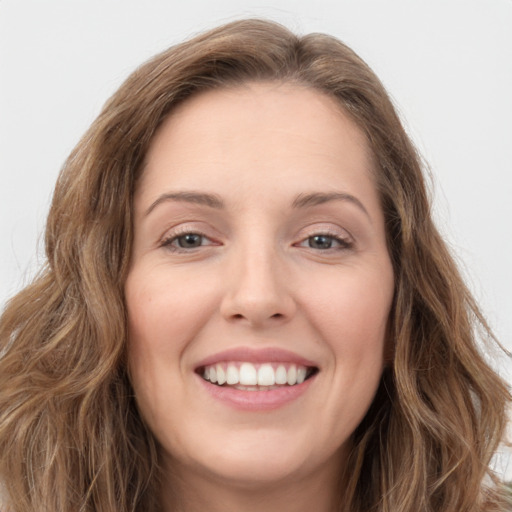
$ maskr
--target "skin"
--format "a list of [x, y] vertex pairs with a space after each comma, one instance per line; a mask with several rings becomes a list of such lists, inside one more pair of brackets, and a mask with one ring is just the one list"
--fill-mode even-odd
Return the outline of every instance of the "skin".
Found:
[[[372, 403], [385, 363], [387, 323], [393, 297], [393, 271], [386, 245], [383, 216], [373, 178], [371, 157], [363, 134], [334, 101], [319, 92], [293, 84], [251, 83], [240, 87], [206, 92], [190, 98], [169, 116], [155, 136], [147, 156], [145, 169], [135, 194], [134, 240], [131, 266], [125, 287], [129, 324], [129, 369], [139, 409], [158, 441], [166, 477], [162, 499], [165, 510], [200, 511], [327, 511], [335, 509], [351, 435]], [[210, 397], [194, 370], [201, 359], [233, 347], [280, 347], [315, 362], [319, 371], [300, 398], [269, 412], [238, 410]], [[225, 204], [220, 208], [181, 199], [166, 199], [163, 195], [186, 191], [213, 194]], [[296, 198], [312, 193], [343, 193], [344, 197], [294, 208]], [[179, 247], [185, 233], [201, 233], [197, 248]], [[326, 236], [329, 247], [315, 245], [317, 234]]]

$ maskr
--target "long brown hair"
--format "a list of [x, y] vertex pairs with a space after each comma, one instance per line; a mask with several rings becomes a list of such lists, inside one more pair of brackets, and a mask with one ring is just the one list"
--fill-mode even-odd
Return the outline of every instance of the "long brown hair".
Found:
[[395, 298], [389, 326], [394, 352], [371, 408], [353, 436], [348, 479], [340, 510], [355, 512], [439, 512], [500, 510], [503, 503], [498, 487], [485, 484], [491, 457], [503, 436], [506, 421], [505, 407], [510, 398], [506, 385], [485, 362], [477, 347], [479, 340], [493, 338], [432, 221], [420, 159], [405, 132], [382, 85], [365, 63], [349, 48], [334, 38], [319, 33], [298, 37], [280, 25], [262, 20], [243, 20], [223, 26], [163, 52], [134, 72], [114, 95], [67, 160], [56, 185], [45, 236], [47, 263], [31, 284], [8, 302], [0, 322], [0, 475], [14, 512], [46, 511], [117, 512], [158, 511], [159, 479], [158, 452], [154, 439], [139, 417], [126, 370], [126, 312], [122, 295], [132, 240], [132, 197], [151, 138], [171, 109], [198, 91], [260, 80], [291, 82], [316, 89], [337, 100], [366, 136], [374, 158], [375, 178], [385, 217], [388, 245], [395, 271]]

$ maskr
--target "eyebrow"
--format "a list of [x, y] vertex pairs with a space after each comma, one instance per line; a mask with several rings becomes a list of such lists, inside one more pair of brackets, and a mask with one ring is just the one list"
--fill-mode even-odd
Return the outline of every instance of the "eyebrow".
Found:
[[317, 192], [304, 194], [299, 194], [291, 205], [295, 208], [305, 208], [320, 205], [332, 201], [347, 201], [357, 206], [361, 210], [370, 218], [370, 216], [363, 204], [358, 198], [350, 194], [342, 192], [333, 192], [329, 193]]
[[214, 194], [189, 191], [182, 191], [184, 192], [165, 193], [158, 197], [149, 207], [145, 212], [145, 216], [149, 215], [158, 205], [164, 202], [171, 201], [185, 202], [202, 205], [217, 209], [221, 209], [224, 208], [224, 203], [220, 197]]
[[[176, 201], [202, 205], [217, 209], [223, 209], [225, 205], [221, 197], [215, 194], [192, 191], [183, 191], [179, 192], [164, 193], [153, 202], [145, 212], [145, 216], [149, 215], [159, 204], [169, 201]], [[342, 192], [332, 192], [328, 193], [320, 192], [299, 194], [292, 203], [292, 207], [299, 209], [317, 206], [332, 201], [346, 201], [355, 205], [370, 218], [370, 215], [360, 200], [354, 196], [350, 194]]]

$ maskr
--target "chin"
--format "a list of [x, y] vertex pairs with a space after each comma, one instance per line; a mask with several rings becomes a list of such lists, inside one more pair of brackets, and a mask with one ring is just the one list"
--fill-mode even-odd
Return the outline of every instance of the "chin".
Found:
[[314, 439], [307, 435], [297, 436], [290, 436], [290, 432], [262, 429], [256, 429], [252, 431], [233, 431], [229, 436], [229, 442], [220, 442], [212, 443], [203, 438], [203, 443], [196, 443], [194, 453], [185, 454], [178, 460], [174, 460], [174, 470], [180, 473], [189, 472], [213, 482], [224, 484], [234, 488], [247, 489], [255, 489], [297, 482], [313, 471], [320, 471], [323, 466], [339, 465], [335, 461], [339, 461], [341, 448], [330, 447], [330, 455], [315, 447]]
[[205, 477], [212, 481], [221, 482], [225, 485], [235, 488], [246, 489], [255, 489], [272, 486], [288, 481], [295, 481], [301, 472], [301, 468], [308, 461], [289, 460], [284, 454], [280, 453], [278, 458], [274, 457], [262, 457], [261, 454], [247, 454], [236, 457], [227, 457], [219, 459], [216, 464], [205, 462], [202, 466], [202, 472]]

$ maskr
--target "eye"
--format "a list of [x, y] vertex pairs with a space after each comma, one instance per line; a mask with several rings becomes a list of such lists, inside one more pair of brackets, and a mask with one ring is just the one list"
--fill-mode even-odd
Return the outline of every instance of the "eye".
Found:
[[186, 232], [181, 234], [175, 235], [165, 239], [162, 243], [162, 246], [174, 251], [185, 251], [188, 249], [194, 249], [202, 246], [213, 245], [215, 244], [207, 236], [197, 232]]
[[309, 247], [316, 249], [330, 249], [335, 241], [332, 236], [322, 235], [315, 235], [307, 239]]
[[345, 238], [340, 237], [335, 235], [318, 233], [314, 235], [310, 236], [302, 241], [297, 245], [301, 247], [305, 247], [317, 250], [322, 250], [339, 249], [337, 250], [347, 249], [352, 247], [352, 242]]
[[201, 246], [203, 242], [203, 235], [196, 233], [188, 233], [175, 238], [177, 245], [181, 248], [193, 248]]

